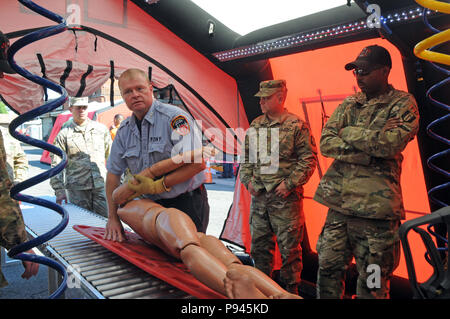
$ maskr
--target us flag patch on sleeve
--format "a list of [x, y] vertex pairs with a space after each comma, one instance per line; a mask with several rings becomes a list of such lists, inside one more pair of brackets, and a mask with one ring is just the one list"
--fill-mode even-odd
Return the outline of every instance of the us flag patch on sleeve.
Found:
[[177, 131], [177, 133], [183, 136], [189, 134], [190, 130], [190, 128], [189, 124], [187, 120], [183, 115], [180, 115], [176, 117], [171, 121], [171, 125], [172, 129]]

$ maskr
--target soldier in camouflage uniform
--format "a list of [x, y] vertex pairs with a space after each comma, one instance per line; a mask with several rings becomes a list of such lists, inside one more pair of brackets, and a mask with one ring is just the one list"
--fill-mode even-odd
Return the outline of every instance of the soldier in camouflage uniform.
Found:
[[[27, 241], [27, 236], [21, 211], [17, 201], [11, 198], [9, 193], [12, 186], [13, 186], [8, 174], [6, 166], [6, 157], [2, 134], [0, 130], [0, 246], [8, 250], [18, 245]], [[28, 262], [22, 262], [25, 269], [22, 278], [28, 279], [32, 276], [37, 275], [39, 264]], [[0, 270], [0, 288], [5, 287], [8, 283]], [[26, 252], [33, 254], [32, 249]]]
[[[55, 192], [57, 203], [61, 204], [64, 201], [69, 202], [105, 217], [107, 217], [107, 208], [105, 190], [105, 184], [106, 170], [105, 163], [109, 156], [112, 142], [109, 131], [105, 125], [91, 120], [87, 116], [87, 106], [88, 102], [87, 98], [74, 98], [69, 109], [72, 113], [73, 117], [63, 125], [53, 144], [66, 152], [68, 160], [66, 168], [59, 174], [51, 179], [50, 183]], [[57, 155], [52, 155], [52, 166], [57, 165], [61, 160]]]
[[6, 128], [0, 126], [1, 133], [3, 134], [3, 138], [6, 154], [6, 161], [8, 173], [11, 180], [12, 180], [14, 185], [19, 183], [25, 180], [27, 176], [28, 168], [28, 161], [26, 155], [21, 146], [19, 141], [15, 139], [11, 136]]
[[250, 191], [252, 198], [250, 215], [251, 241], [251, 254], [255, 262], [256, 267], [270, 276], [273, 268], [274, 234], [283, 260], [280, 272], [280, 278], [287, 291], [297, 294], [302, 267], [302, 257], [301, 242], [304, 230], [304, 216], [302, 206], [303, 186], [310, 178], [315, 168], [317, 160], [316, 146], [308, 126], [297, 116], [289, 112], [284, 108], [284, 104], [287, 92], [285, 80], [261, 81], [259, 92], [255, 96], [260, 97], [260, 103], [263, 114], [254, 120], [246, 134], [244, 161], [241, 165], [240, 174], [240, 179], [243, 185]]
[[[25, 229], [23, 218], [18, 202], [11, 198], [9, 193], [12, 186], [12, 183], [7, 170], [6, 155], [2, 132], [0, 129], [0, 246], [8, 250], [15, 246], [27, 241], [27, 235]], [[10, 67], [6, 59], [6, 52], [9, 46], [9, 41], [0, 30], [0, 77], [4, 76], [2, 72], [9, 73], [15, 72]], [[32, 276], [36, 275], [40, 264], [24, 261], [22, 263], [25, 269], [22, 278], [28, 279]], [[8, 284], [0, 268], [0, 288], [4, 287]], [[33, 254], [32, 249], [26, 252]]]
[[328, 214], [317, 244], [319, 259], [319, 267], [317, 285], [318, 298], [343, 298], [345, 271], [354, 256], [359, 275], [357, 282], [357, 298], [389, 298], [389, 285], [392, 274], [399, 262], [400, 247], [398, 233], [399, 221], [405, 218], [400, 181], [401, 165], [403, 157], [401, 153], [418, 131], [419, 116], [415, 99], [408, 93], [394, 89], [388, 82], [388, 77], [391, 67], [391, 59], [388, 51], [380, 46], [370, 46], [363, 49], [355, 61], [345, 65], [347, 70], [353, 69], [359, 86], [362, 91], [346, 98], [337, 108], [324, 127], [320, 142], [320, 149], [323, 155], [335, 159], [321, 181], [314, 196], [315, 200], [329, 207]]

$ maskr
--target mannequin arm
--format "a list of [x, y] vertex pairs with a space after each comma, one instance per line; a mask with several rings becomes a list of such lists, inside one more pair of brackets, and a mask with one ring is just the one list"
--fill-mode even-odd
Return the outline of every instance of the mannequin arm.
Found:
[[[171, 173], [164, 177], [164, 184], [168, 190], [173, 186], [185, 181], [189, 179], [200, 172], [205, 169], [206, 166], [203, 157], [203, 153], [207, 153], [203, 148], [175, 155], [174, 157], [159, 162], [145, 169], [136, 175], [139, 175], [153, 179], [156, 177], [166, 175], [164, 174]], [[118, 187], [113, 193], [113, 200], [118, 206], [126, 203], [135, 192], [129, 188], [127, 182]], [[131, 182], [137, 184], [136, 180]]]

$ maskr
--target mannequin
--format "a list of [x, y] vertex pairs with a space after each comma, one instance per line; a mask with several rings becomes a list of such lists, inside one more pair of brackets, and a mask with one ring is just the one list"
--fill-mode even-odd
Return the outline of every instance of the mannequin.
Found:
[[[113, 201], [120, 206], [117, 212], [120, 219], [127, 224], [148, 243], [158, 246], [168, 254], [182, 261], [197, 279], [210, 288], [222, 294], [231, 297], [240, 295], [235, 293], [230, 296], [224, 284], [228, 271], [242, 275], [253, 283], [257, 294], [248, 297], [252, 298], [276, 296], [287, 294], [280, 286], [258, 269], [242, 264], [239, 259], [226, 248], [220, 240], [212, 236], [197, 232], [195, 225], [189, 217], [181, 211], [173, 208], [166, 208], [149, 199], [144, 199], [127, 201], [133, 193], [129, 185], [140, 183], [136, 180], [127, 184], [123, 184], [116, 189], [113, 194]], [[195, 163], [179, 160], [183, 158], [191, 158], [202, 151], [196, 150], [187, 154], [179, 155], [155, 164], [138, 174], [152, 179], [156, 176], [164, 175], [164, 183], [166, 188], [170, 188], [177, 183], [183, 181], [184, 176], [191, 174], [192, 170], [199, 171], [204, 169], [204, 163]]]

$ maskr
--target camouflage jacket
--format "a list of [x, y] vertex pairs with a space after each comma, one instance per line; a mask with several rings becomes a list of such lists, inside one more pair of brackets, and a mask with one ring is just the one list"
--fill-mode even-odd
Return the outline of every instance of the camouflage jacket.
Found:
[[[411, 94], [397, 90], [390, 86], [389, 92], [367, 101], [365, 94], [360, 92], [348, 97], [339, 105], [326, 124], [322, 132], [320, 143], [320, 149], [323, 155], [335, 159], [321, 180], [316, 191], [314, 199], [319, 202], [342, 213], [361, 217], [388, 220], [405, 218], [400, 181], [401, 165], [403, 158], [401, 152], [417, 133], [419, 124], [419, 115], [415, 99]], [[400, 118], [404, 123], [399, 127], [386, 131], [382, 130], [389, 118]]]
[[10, 135], [7, 129], [1, 126], [0, 129], [3, 135], [3, 140], [6, 153], [6, 162], [9, 176], [15, 185], [16, 184], [25, 180], [26, 179], [29, 166], [28, 165], [28, 161], [26, 155], [21, 146], [19, 141]]
[[[53, 144], [62, 149], [67, 155], [68, 163], [64, 170], [59, 174], [51, 178], [50, 185], [54, 189], [57, 197], [64, 189], [81, 190], [85, 190], [104, 187], [104, 181], [106, 177], [106, 171], [105, 162], [109, 156], [112, 142], [109, 130], [102, 124], [88, 119], [86, 126], [79, 126], [71, 119], [64, 123]], [[58, 155], [52, 154], [52, 167], [56, 166], [61, 160]]]
[[[6, 157], [2, 134], [0, 130], [0, 246], [9, 250], [13, 247], [26, 241], [27, 237], [22, 214], [19, 206], [17, 202], [11, 198], [9, 193], [12, 183], [9, 177], [6, 165]], [[0, 269], [0, 288], [6, 286], [7, 282]]]
[[285, 181], [286, 187], [290, 190], [297, 188], [298, 193], [303, 193], [303, 186], [309, 179], [313, 173], [317, 162], [317, 153], [315, 143], [308, 126], [297, 116], [286, 111], [279, 120], [272, 121], [264, 114], [255, 119], [251, 124], [246, 133], [245, 142], [245, 152], [241, 158], [243, 159], [240, 170], [240, 180], [245, 187], [248, 187], [249, 181], [257, 192], [265, 189], [268, 193], [276, 188], [282, 181]]

